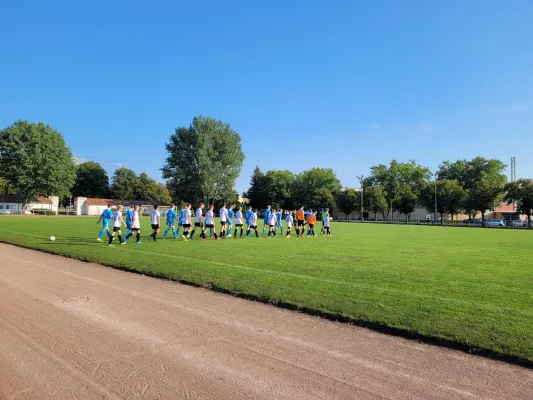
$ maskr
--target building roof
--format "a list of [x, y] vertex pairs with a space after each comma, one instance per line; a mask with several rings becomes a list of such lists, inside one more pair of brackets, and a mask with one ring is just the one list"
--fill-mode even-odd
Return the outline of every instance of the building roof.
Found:
[[92, 198], [88, 198], [84, 201], [90, 206], [106, 206], [109, 204], [114, 204], [114, 201], [110, 199]]
[[509, 204], [503, 203], [498, 207], [495, 207], [494, 212], [501, 213], [516, 213], [516, 205], [513, 203]]
[[[0, 202], [7, 203], [13, 203], [20, 204], [21, 200], [19, 196], [15, 195], [0, 195]], [[27, 203], [30, 204], [48, 204], [52, 205], [53, 203], [51, 199], [44, 197], [38, 197]]]

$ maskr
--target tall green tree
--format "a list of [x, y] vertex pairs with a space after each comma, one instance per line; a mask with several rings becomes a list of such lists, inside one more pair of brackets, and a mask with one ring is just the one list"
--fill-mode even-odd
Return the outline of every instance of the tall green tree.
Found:
[[419, 196], [415, 188], [407, 184], [401, 184], [398, 188], [395, 203], [398, 211], [406, 216], [406, 223], [408, 223], [411, 214], [415, 209], [419, 201]]
[[60, 133], [44, 123], [33, 123], [20, 120], [12, 125], [0, 131], [0, 170], [5, 180], [17, 193], [21, 198], [21, 202], [25, 205], [37, 196], [57, 196], [62, 197], [70, 194], [70, 190], [74, 183], [76, 174], [71, 151], [66, 145], [64, 138]]
[[320, 187], [315, 190], [308, 205], [312, 210], [317, 211], [323, 208], [328, 208], [332, 209], [335, 205], [335, 198], [331, 190], [326, 187]]
[[514, 203], [516, 207], [517, 212], [527, 215], [528, 221], [528, 226], [531, 227], [531, 216], [533, 213], [533, 179], [520, 179], [516, 181], [508, 183], [505, 187], [505, 194], [504, 199], [508, 205]]
[[115, 170], [114, 175], [112, 179], [111, 192], [113, 198], [123, 200], [134, 200], [134, 194], [137, 184], [137, 176], [133, 170], [123, 167]]
[[493, 159], [486, 159], [482, 157], [477, 157], [471, 160], [459, 160], [454, 162], [446, 161], [440, 166], [438, 174], [439, 179], [457, 180], [466, 192], [463, 208], [467, 214], [473, 216], [477, 212], [481, 212], [483, 221], [484, 221], [486, 211], [492, 208], [496, 203], [501, 201], [505, 184], [507, 179], [504, 173], [506, 166], [502, 161]]
[[267, 190], [266, 196], [267, 202], [277, 209], [282, 208], [286, 210], [295, 208], [295, 204], [292, 195], [295, 179], [295, 175], [291, 172], [287, 170], [269, 170], [265, 175]]
[[365, 208], [370, 211], [374, 213], [374, 219], [377, 219], [377, 214], [381, 212], [383, 219], [385, 219], [388, 212], [389, 204], [387, 200], [387, 195], [383, 187], [379, 186], [372, 186], [364, 188], [364, 198]]
[[[293, 197], [297, 206], [302, 206], [311, 207], [315, 209], [321, 208], [327, 206], [324, 204], [319, 206], [316, 202], [317, 197], [316, 194], [318, 189], [326, 189], [331, 195], [327, 199], [335, 198], [336, 194], [343, 188], [333, 169], [317, 168], [313, 168], [308, 170], [307, 170], [296, 176], [294, 184]], [[326, 193], [321, 190], [322, 195]]]
[[242, 150], [240, 135], [228, 124], [210, 117], [200, 116], [194, 118], [189, 127], [178, 127], [166, 145], [168, 156], [162, 169], [164, 178], [168, 180], [168, 186], [175, 199], [198, 203], [201, 199], [208, 203], [220, 198], [220, 193], [227, 193], [233, 189], [236, 180], [240, 173], [244, 159], [244, 154]]
[[258, 166], [256, 166], [250, 179], [250, 186], [247, 193], [250, 207], [251, 206], [255, 209], [263, 209], [267, 206], [269, 202], [268, 187], [268, 180], [266, 177], [265, 173], [262, 172]]
[[[371, 167], [371, 175], [365, 179], [363, 183], [365, 187], [382, 187], [388, 205], [387, 218], [390, 210], [391, 212], [398, 211], [403, 212], [399, 209], [410, 209], [406, 205], [413, 201], [413, 195], [418, 196], [420, 192], [431, 176], [431, 172], [428, 168], [416, 163], [414, 160], [404, 163], [392, 160], [388, 166], [382, 164]], [[404, 187], [409, 186], [409, 191]]]
[[82, 196], [96, 198], [106, 198], [109, 194], [109, 179], [106, 171], [101, 166], [101, 165], [95, 162], [86, 162], [76, 166], [76, 180], [71, 191], [73, 196]]
[[[449, 213], [452, 217], [460, 212], [464, 207], [464, 203], [467, 195], [466, 191], [462, 188], [457, 180], [439, 179], [437, 182], [437, 212], [440, 214], [441, 224], [444, 223], [443, 219], [445, 213]], [[421, 191], [420, 198], [420, 202], [426, 209], [429, 213], [433, 213], [435, 209], [435, 181], [427, 183], [425, 187]]]
[[347, 189], [342, 190], [337, 193], [335, 202], [338, 209], [348, 217], [352, 213], [360, 208], [360, 193], [356, 192], [355, 190], [350, 188], [345, 188]]

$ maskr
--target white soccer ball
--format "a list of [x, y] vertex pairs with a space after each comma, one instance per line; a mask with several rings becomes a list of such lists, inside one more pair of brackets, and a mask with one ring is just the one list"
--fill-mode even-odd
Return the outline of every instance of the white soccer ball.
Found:
[[333, 221], [333, 217], [330, 217], [329, 220], [332, 221]]
[[53, 241], [57, 240], [56, 239], [55, 236], [50, 236], [50, 240]]

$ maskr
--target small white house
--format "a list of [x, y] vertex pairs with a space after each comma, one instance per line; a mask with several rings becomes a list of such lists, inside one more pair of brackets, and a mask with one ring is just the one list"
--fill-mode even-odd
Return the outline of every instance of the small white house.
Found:
[[24, 209], [19, 196], [13, 195], [0, 195], [0, 214], [29, 214], [35, 211], [49, 211], [56, 214], [58, 213], [59, 203], [59, 196], [39, 197], [27, 203]]
[[[148, 214], [152, 212], [154, 204], [146, 202], [127, 200], [116, 200], [96, 198], [76, 197], [74, 200], [74, 207], [76, 215], [100, 216], [107, 207], [109, 203], [114, 210], [119, 205], [123, 205], [126, 212], [132, 205], [139, 205], [141, 214]], [[169, 204], [161, 203], [156, 202], [162, 215], [165, 215], [166, 211], [171, 208]]]

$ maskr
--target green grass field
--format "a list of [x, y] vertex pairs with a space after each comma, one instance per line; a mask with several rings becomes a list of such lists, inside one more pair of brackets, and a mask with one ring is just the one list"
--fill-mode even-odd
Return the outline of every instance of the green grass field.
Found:
[[[0, 241], [105, 264], [210, 287], [273, 302], [392, 328], [512, 357], [533, 361], [533, 232], [529, 231], [333, 223], [331, 238], [252, 238], [182, 242], [173, 239], [150, 244], [145, 236], [149, 233], [148, 219], [143, 220], [143, 245], [136, 245], [133, 240], [125, 246], [109, 248], [95, 240], [100, 228], [95, 219], [82, 217], [17, 217], [1, 216], [0, 221]], [[50, 235], [57, 236], [55, 243], [48, 240]]]

